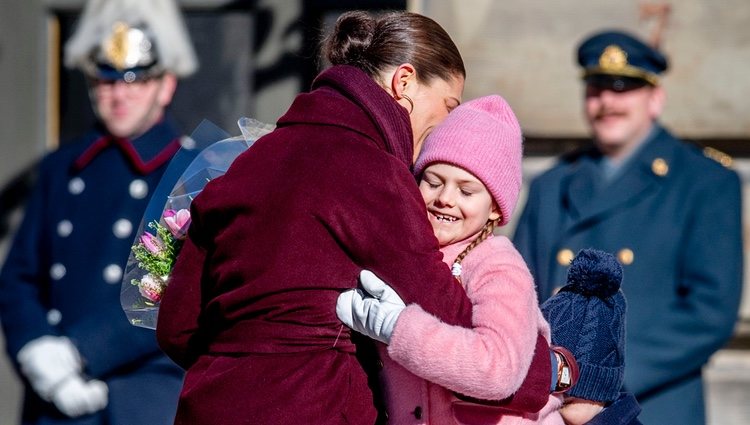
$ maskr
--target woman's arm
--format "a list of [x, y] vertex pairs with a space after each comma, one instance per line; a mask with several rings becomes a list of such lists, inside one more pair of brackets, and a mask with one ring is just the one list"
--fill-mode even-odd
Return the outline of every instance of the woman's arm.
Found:
[[357, 151], [356, 159], [345, 161], [338, 158], [332, 158], [331, 170], [346, 170], [343, 177], [329, 177], [338, 183], [319, 188], [323, 192], [322, 199], [337, 199], [339, 202], [322, 205], [320, 219], [337, 242], [357, 266], [371, 271], [390, 285], [406, 303], [417, 303], [426, 311], [443, 321], [454, 325], [468, 327], [471, 323], [472, 306], [460, 284], [453, 278], [448, 267], [442, 260], [442, 254], [427, 218], [424, 202], [412, 175], [406, 167], [389, 155], [385, 155], [374, 148], [363, 147], [371, 151]]

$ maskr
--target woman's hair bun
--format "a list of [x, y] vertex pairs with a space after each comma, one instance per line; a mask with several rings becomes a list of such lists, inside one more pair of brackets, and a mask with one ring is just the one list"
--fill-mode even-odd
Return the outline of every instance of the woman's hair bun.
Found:
[[372, 42], [376, 24], [376, 20], [371, 16], [365, 12], [357, 11], [353, 11], [342, 14], [337, 21], [325, 44], [325, 57], [331, 64], [336, 65], [346, 64], [355, 65], [359, 65], [367, 55], [367, 51]]

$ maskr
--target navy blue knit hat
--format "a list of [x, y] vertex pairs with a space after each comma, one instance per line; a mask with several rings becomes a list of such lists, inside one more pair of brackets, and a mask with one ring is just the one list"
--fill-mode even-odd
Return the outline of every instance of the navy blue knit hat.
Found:
[[579, 380], [566, 394], [570, 396], [601, 402], [608, 402], [616, 400], [622, 387], [624, 372], [626, 300], [620, 288], [622, 277], [622, 268], [614, 256], [608, 253], [591, 249], [585, 249], [580, 251], [572, 262], [568, 272], [567, 285], [542, 305], [541, 309], [551, 328], [552, 344], [562, 346], [571, 351], [577, 360], [579, 371]]

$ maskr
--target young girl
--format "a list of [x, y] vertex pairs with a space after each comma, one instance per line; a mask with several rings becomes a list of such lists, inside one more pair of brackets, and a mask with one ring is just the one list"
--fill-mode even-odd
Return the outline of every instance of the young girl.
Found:
[[[421, 178], [420, 189], [426, 204], [428, 216], [447, 262], [464, 287], [473, 307], [472, 330], [445, 324], [416, 304], [404, 305], [394, 291], [368, 271], [362, 274], [362, 284], [375, 298], [361, 297], [361, 292], [349, 291], [340, 296], [336, 311], [343, 322], [356, 330], [388, 344], [382, 376], [384, 394], [390, 424], [432, 424], [477, 423], [528, 424], [532, 423], [563, 424], [559, 412], [561, 397], [550, 394], [547, 404], [536, 415], [513, 412], [495, 406], [474, 403], [457, 394], [487, 400], [499, 400], [513, 395], [529, 370], [538, 335], [550, 340], [549, 326], [541, 314], [532, 277], [523, 259], [506, 236], [493, 236], [493, 229], [508, 222], [517, 201], [521, 183], [522, 136], [517, 119], [508, 104], [498, 95], [472, 100], [458, 107], [429, 135], [413, 170]], [[568, 365], [556, 356], [561, 370]], [[554, 382], [552, 386], [560, 389], [566, 382]]]

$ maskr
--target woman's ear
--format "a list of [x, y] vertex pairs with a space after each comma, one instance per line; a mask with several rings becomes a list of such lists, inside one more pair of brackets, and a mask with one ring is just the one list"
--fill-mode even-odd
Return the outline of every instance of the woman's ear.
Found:
[[409, 63], [405, 63], [398, 66], [393, 73], [390, 85], [391, 92], [395, 99], [398, 100], [402, 99], [408, 85], [416, 82], [416, 71], [413, 65]]

